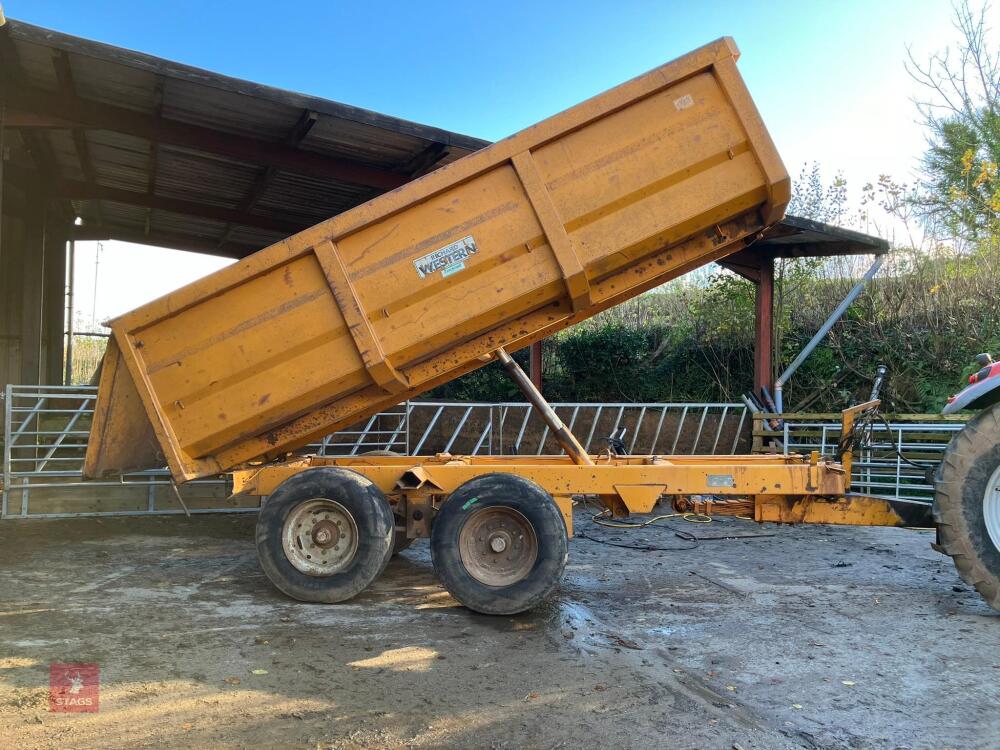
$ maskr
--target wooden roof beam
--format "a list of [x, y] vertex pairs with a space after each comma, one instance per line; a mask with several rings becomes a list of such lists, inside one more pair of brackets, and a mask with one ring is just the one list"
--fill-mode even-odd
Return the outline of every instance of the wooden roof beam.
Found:
[[72, 227], [71, 240], [86, 241], [113, 240], [206, 254], [222, 257], [238, 259], [251, 254], [261, 248], [253, 246], [233, 243], [220, 247], [214, 239], [198, 239], [154, 232], [148, 234], [138, 230], [131, 230], [109, 226], [84, 225]]
[[[147, 164], [147, 194], [155, 195], [156, 182], [159, 158], [159, 143], [154, 140], [149, 143], [149, 152]], [[162, 117], [163, 92], [165, 84], [162, 76], [157, 76], [154, 85], [154, 94], [153, 98], [154, 116]], [[144, 225], [144, 232], [148, 235], [151, 230], [153, 208], [147, 207]]]
[[22, 78], [14, 82], [5, 93], [8, 108], [14, 112], [46, 117], [56, 117], [72, 122], [75, 127], [109, 130], [172, 145], [224, 156], [248, 163], [269, 166], [298, 173], [386, 190], [393, 189], [409, 181], [410, 176], [344, 159], [300, 150], [286, 144], [263, 140], [186, 123], [82, 98], [68, 103], [62, 95], [32, 86]]
[[[257, 176], [240, 205], [241, 210], [250, 212], [280, 170], [274, 166], [266, 166]], [[285, 144], [296, 149], [306, 137], [318, 119], [318, 113], [308, 110], [304, 110], [296, 124], [285, 138]]]
[[10, 128], [41, 130], [42, 129], [67, 129], [72, 128], [74, 123], [63, 118], [51, 116], [40, 115], [36, 113], [16, 111], [6, 111], [3, 118], [4, 126]]
[[487, 141], [429, 126], [403, 120], [360, 108], [227, 76], [145, 54], [65, 34], [8, 18], [8, 23], [1, 28], [20, 42], [67, 50], [70, 54], [93, 58], [115, 66], [122, 66], [179, 81], [301, 109], [310, 109], [327, 116], [430, 141], [443, 142], [460, 149], [475, 151], [489, 145]]
[[[268, 166], [259, 171], [239, 206], [240, 211], [249, 213], [273, 181], [279, 170], [273, 166]], [[308, 134], [318, 119], [318, 114], [310, 110], [304, 110], [296, 124], [285, 138], [286, 145], [297, 148]], [[219, 242], [220, 246], [229, 241], [233, 228], [233, 224], [227, 224]]]
[[858, 255], [882, 255], [888, 251], [885, 247], [850, 241], [820, 241], [818, 242], [786, 243], [762, 244], [762, 248], [765, 248], [779, 258], [816, 257], [824, 257]]
[[[68, 53], [61, 50], [54, 54], [52, 60], [60, 90], [67, 101], [76, 101], [78, 97]], [[83, 174], [87, 183], [96, 186], [98, 179], [87, 140], [86, 131], [82, 128], [74, 127], [71, 131], [77, 157]], [[103, 214], [99, 202], [95, 207], [98, 223], [104, 224]]]
[[318, 120], [319, 116], [315, 111], [309, 110], [304, 110], [301, 114], [296, 124], [285, 138], [285, 144], [296, 149], [309, 133]]
[[160, 209], [184, 215], [204, 218], [288, 234], [297, 232], [311, 225], [310, 220], [292, 221], [252, 214], [238, 209], [232, 209], [180, 199], [171, 198], [84, 182], [69, 180], [58, 180], [50, 183], [49, 194], [53, 196], [75, 200], [102, 200], [153, 209]]
[[410, 175], [413, 180], [433, 170], [437, 164], [449, 154], [450, 150], [447, 145], [440, 143], [433, 143], [415, 156], [407, 165], [403, 171]]
[[[23, 79], [24, 73], [16, 47], [7, 32], [7, 23], [0, 27], [0, 103], [8, 103], [12, 94], [18, 90], [18, 82]], [[40, 131], [33, 129], [22, 130], [22, 140], [38, 170], [46, 180], [55, 179], [59, 174], [58, 165], [47, 137]], [[10, 123], [7, 119], [5, 106], [4, 125], [9, 127]], [[58, 117], [58, 112], [52, 115]]]
[[[107, 201], [153, 209], [159, 209], [179, 214], [204, 218], [272, 231], [286, 235], [300, 231], [315, 223], [310, 217], [299, 221], [282, 219], [252, 214], [243, 211], [181, 199], [171, 198], [74, 180], [58, 179], [46, 183], [46, 195], [53, 199], [84, 201]], [[26, 190], [38, 182], [32, 170], [9, 162], [4, 169], [4, 178]]]
[[761, 276], [760, 268], [739, 263], [734, 262], [728, 258], [717, 261], [720, 266], [735, 273], [745, 279], [757, 284], [760, 282]]

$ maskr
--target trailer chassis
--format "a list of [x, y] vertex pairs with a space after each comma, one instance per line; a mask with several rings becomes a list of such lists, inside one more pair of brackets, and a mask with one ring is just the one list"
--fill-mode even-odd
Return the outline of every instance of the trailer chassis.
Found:
[[[474, 456], [443, 453], [427, 456], [365, 455], [350, 457], [297, 456], [277, 463], [248, 466], [233, 472], [234, 493], [271, 496], [310, 475], [338, 483], [345, 476], [359, 476], [392, 513], [396, 551], [415, 539], [436, 537], [434, 525], [457, 496], [467, 510], [500, 484], [511, 502], [496, 504], [490, 514], [464, 531], [467, 520], [462, 518], [453, 545], [458, 548], [451, 563], [471, 572], [476, 584], [501, 592], [518, 583], [526, 565], [544, 555], [543, 544], [515, 495], [532, 495], [541, 505], [553, 505], [562, 521], [564, 539], [573, 534], [573, 504], [582, 497], [591, 498], [615, 518], [651, 512], [657, 503], [667, 499], [674, 512], [741, 516], [760, 522], [838, 524], [880, 526], [930, 526], [928, 506], [850, 493], [851, 444], [845, 440], [837, 457], [789, 455], [695, 456], [617, 455], [611, 441], [605, 454], [588, 455], [516, 362], [501, 348], [496, 356], [566, 451], [565, 455], [535, 456]], [[339, 502], [332, 501], [329, 512], [311, 511], [292, 520], [306, 531], [289, 537], [287, 514], [257, 534], [259, 551], [262, 537], [283, 533], [285, 557], [302, 557], [302, 567], [317, 576], [312, 554], [342, 561], [342, 554], [323, 546], [339, 535], [336, 523], [351, 516]], [[852, 435], [858, 415], [870, 413], [880, 405], [876, 399], [842, 411], [842, 435]], [[490, 609], [492, 605], [449, 588], [462, 602], [480, 611], [507, 613], [520, 610], [520, 604]], [[274, 578], [281, 573], [263, 566], [278, 587], [300, 598], [315, 599]], [[345, 533], [361, 534], [357, 527], [340, 524]], [[298, 491], [310, 494], [326, 495], [320, 489]], [[518, 562], [517, 550], [527, 557]]]

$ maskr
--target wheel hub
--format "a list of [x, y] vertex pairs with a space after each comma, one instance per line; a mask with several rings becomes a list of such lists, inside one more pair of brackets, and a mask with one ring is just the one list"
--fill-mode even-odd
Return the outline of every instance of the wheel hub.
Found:
[[986, 486], [983, 502], [983, 517], [988, 534], [995, 548], [1000, 551], [1000, 465], [991, 476]]
[[538, 553], [538, 543], [533, 527], [526, 517], [513, 508], [502, 506], [480, 508], [466, 519], [459, 536], [459, 551], [463, 565], [468, 573], [478, 581], [489, 586], [502, 587], [513, 585], [527, 576], [534, 566]]
[[325, 519], [315, 523], [310, 534], [314, 543], [321, 548], [326, 549], [337, 546], [341, 536], [338, 526], [334, 523]]
[[301, 503], [291, 510], [283, 526], [282, 541], [283, 550], [290, 563], [299, 571], [314, 576], [330, 576], [346, 568], [357, 552], [358, 532], [354, 518], [346, 508], [338, 502], [324, 498], [315, 498]]

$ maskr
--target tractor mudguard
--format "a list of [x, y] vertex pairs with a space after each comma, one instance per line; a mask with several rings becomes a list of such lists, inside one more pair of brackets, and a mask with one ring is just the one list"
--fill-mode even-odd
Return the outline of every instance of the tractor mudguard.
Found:
[[953, 414], [965, 409], [980, 411], [1000, 401], [1000, 376], [991, 376], [968, 386], [950, 399], [941, 412], [946, 415]]

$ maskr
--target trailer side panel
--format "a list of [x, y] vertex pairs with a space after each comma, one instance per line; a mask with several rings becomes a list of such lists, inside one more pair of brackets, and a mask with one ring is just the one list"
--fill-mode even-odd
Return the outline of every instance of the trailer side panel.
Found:
[[[112, 322], [118, 366], [106, 368], [99, 395], [104, 428], [103, 447], [88, 454], [86, 473], [95, 477], [136, 463], [136, 449], [115, 451], [112, 433], [139, 432], [126, 426], [148, 421], [175, 478], [182, 481], [217, 473], [252, 459], [274, 457], [474, 369], [500, 346], [517, 349], [678, 275], [734, 251], [782, 215], [789, 196], [789, 178], [736, 70], [733, 41], [723, 38], [394, 191], [300, 233]], [[127, 372], [140, 399], [118, 397]]]

